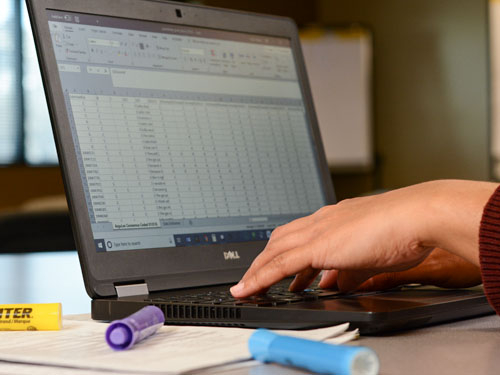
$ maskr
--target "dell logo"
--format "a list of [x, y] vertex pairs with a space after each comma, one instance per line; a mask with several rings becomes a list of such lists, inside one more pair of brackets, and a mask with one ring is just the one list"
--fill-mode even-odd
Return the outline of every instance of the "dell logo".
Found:
[[240, 259], [240, 257], [237, 251], [225, 251], [223, 252], [224, 256], [224, 259], [227, 260], [233, 260]]

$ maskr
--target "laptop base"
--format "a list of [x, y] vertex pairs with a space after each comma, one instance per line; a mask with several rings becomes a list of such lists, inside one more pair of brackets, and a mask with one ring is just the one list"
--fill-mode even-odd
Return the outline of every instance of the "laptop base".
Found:
[[92, 319], [109, 321], [123, 318], [133, 313], [144, 306], [152, 304], [162, 309], [166, 317], [166, 325], [200, 325], [249, 328], [290, 329], [311, 329], [349, 322], [352, 328], [359, 328], [361, 333], [365, 335], [412, 329], [455, 320], [475, 317], [495, 313], [479, 288], [448, 290], [431, 287], [418, 287], [392, 291], [341, 296], [276, 306], [227, 305], [192, 303], [153, 302], [153, 300], [166, 299], [173, 293], [161, 292], [143, 296], [92, 300]]

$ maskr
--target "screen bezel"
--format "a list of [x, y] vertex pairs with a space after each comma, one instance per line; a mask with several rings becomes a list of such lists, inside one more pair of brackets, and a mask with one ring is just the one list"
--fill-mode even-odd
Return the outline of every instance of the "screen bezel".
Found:
[[[287, 18], [254, 14], [207, 7], [166, 2], [139, 0], [120, 0], [103, 2], [99, 0], [26, 0], [31, 22], [46, 95], [69, 207], [73, 230], [87, 293], [93, 298], [116, 295], [115, 285], [136, 282], [147, 282], [149, 291], [154, 291], [235, 282], [241, 277], [252, 261], [265, 247], [266, 241], [256, 241], [241, 243], [230, 243], [199, 246], [120, 251], [100, 253], [96, 250], [75, 150], [48, 24], [47, 10], [66, 11], [174, 24], [280, 37], [290, 39], [304, 102], [323, 190], [327, 205], [336, 202], [320, 135], [295, 23]], [[229, 261], [224, 260], [223, 251], [238, 251], [240, 258]], [[178, 17], [177, 9], [181, 11], [182, 17]]]

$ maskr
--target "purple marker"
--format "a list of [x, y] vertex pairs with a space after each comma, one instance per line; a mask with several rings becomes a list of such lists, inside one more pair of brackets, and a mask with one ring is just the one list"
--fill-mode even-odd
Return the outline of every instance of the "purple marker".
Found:
[[105, 333], [106, 340], [110, 347], [115, 350], [123, 350], [131, 348], [134, 344], [155, 333], [160, 327], [164, 325], [165, 317], [161, 309], [155, 306], [146, 306], [135, 313], [121, 320], [112, 321]]

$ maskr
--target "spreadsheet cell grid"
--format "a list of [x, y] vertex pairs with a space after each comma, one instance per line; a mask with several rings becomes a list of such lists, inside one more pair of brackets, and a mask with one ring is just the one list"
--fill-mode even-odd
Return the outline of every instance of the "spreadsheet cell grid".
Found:
[[[97, 222], [111, 220], [125, 225], [129, 219], [132, 225], [140, 218], [154, 217], [166, 219], [177, 219], [230, 216], [282, 214], [304, 211], [323, 199], [315, 188], [311, 189], [307, 177], [312, 178], [313, 155], [309, 151], [304, 112], [290, 107], [261, 105], [223, 104], [204, 102], [183, 102], [174, 100], [135, 98], [85, 94], [70, 94], [70, 100], [81, 149], [84, 154], [83, 165], [87, 175], [98, 177], [99, 186], [105, 194], [114, 193], [117, 197], [138, 203], [117, 210], [114, 202], [90, 192], [94, 210], [109, 201], [112, 214], [102, 215], [94, 214]], [[158, 193], [158, 179], [165, 186], [169, 186], [166, 195], [177, 201], [171, 208], [154, 200]], [[127, 193], [116, 191], [122, 187], [128, 187]], [[145, 195], [153, 200], [143, 201]]]

